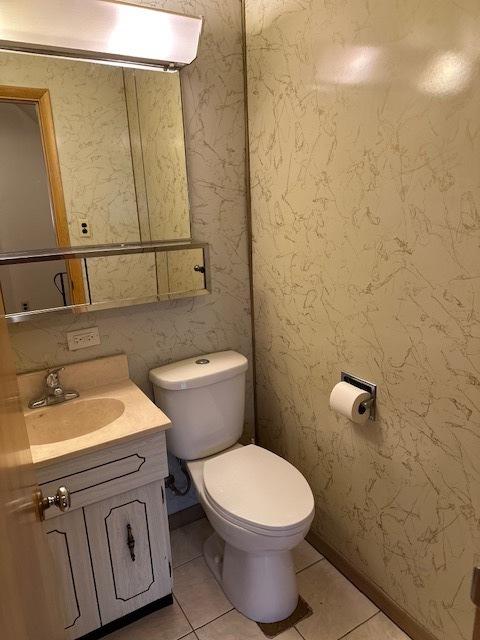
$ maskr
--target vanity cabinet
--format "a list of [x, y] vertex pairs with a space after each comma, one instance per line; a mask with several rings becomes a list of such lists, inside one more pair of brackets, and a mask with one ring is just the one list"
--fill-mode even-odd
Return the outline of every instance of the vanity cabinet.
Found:
[[111, 630], [113, 623], [147, 606], [154, 607], [167, 603], [172, 591], [170, 541], [163, 479], [168, 473], [164, 431], [149, 436], [113, 446], [39, 469], [37, 473], [44, 496], [54, 494], [60, 484], [70, 489], [72, 504], [70, 510], [60, 515], [53, 509], [47, 510], [43, 528], [47, 535], [65, 604], [65, 627], [71, 640], [81, 637], [96, 629]]

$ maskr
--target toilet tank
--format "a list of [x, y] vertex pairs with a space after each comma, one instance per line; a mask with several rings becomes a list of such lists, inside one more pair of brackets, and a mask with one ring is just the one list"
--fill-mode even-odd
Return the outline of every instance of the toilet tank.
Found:
[[163, 366], [151, 370], [149, 376], [154, 388], [155, 402], [170, 419], [173, 426], [166, 431], [167, 441], [167, 449], [177, 457], [186, 460], [192, 460], [208, 456], [228, 448], [238, 441], [243, 431], [245, 399], [245, 379], [248, 362], [244, 356], [234, 351], [225, 351], [190, 358]]

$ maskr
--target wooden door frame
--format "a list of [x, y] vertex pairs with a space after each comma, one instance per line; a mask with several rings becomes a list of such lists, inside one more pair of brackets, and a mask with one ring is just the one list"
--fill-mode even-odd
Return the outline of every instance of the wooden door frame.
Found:
[[[44, 88], [34, 88], [18, 86], [0, 85], [0, 101], [11, 102], [25, 102], [33, 104], [37, 107], [44, 159], [47, 173], [57, 243], [59, 247], [71, 247], [60, 166], [56, 142], [52, 107], [49, 90]], [[69, 277], [69, 284], [72, 304], [86, 304], [86, 299], [82, 269], [80, 260], [66, 260], [66, 266]]]

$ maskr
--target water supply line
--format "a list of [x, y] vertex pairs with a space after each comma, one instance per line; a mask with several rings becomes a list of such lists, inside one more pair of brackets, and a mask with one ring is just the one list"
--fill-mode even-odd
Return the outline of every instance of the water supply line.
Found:
[[184, 489], [178, 489], [175, 483], [175, 478], [174, 474], [169, 474], [165, 480], [165, 484], [166, 488], [170, 489], [174, 495], [179, 496], [184, 496], [190, 491], [191, 485], [191, 479], [189, 474], [186, 468], [186, 465], [184, 461], [178, 458], [177, 459], [180, 465], [180, 468], [184, 475], [186, 479], [186, 485]]

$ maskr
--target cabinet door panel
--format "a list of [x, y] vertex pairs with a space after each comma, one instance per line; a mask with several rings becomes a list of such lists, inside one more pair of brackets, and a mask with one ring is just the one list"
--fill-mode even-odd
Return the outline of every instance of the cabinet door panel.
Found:
[[116, 598], [126, 602], [132, 598], [148, 591], [155, 581], [150, 533], [146, 503], [136, 497], [123, 504], [112, 507], [104, 519], [109, 554]]
[[63, 596], [65, 625], [69, 638], [77, 638], [100, 626], [100, 621], [93, 577], [83, 514], [81, 510], [52, 518], [43, 524], [52, 554]]
[[164, 504], [162, 498], [163, 481], [159, 481], [86, 507], [85, 512], [91, 551], [97, 585], [101, 616], [103, 624], [122, 616], [170, 593], [171, 589], [168, 526]]

